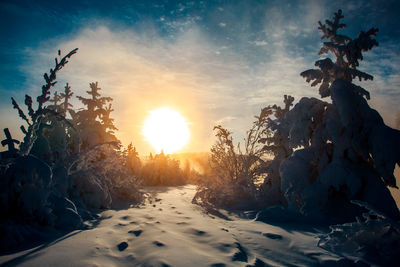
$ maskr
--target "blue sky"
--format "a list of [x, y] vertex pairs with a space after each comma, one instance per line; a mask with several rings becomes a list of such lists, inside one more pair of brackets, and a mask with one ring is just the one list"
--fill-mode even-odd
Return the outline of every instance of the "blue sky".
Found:
[[[98, 81], [105, 94], [114, 98], [116, 125], [120, 130], [118, 135], [125, 145], [131, 141], [138, 147], [139, 152], [146, 153], [152, 150], [144, 141], [140, 133], [143, 122], [149, 110], [162, 106], [169, 106], [178, 110], [189, 120], [192, 133], [192, 142], [186, 147], [186, 151], [206, 151], [213, 142], [212, 125], [221, 124], [233, 131], [238, 142], [242, 138], [261, 108], [267, 105], [281, 102], [284, 94], [292, 94], [298, 102], [301, 96], [318, 96], [318, 88], [312, 88], [299, 76], [300, 72], [313, 67], [320, 47], [320, 34], [317, 29], [317, 21], [332, 17], [333, 12], [341, 8], [345, 16], [344, 21], [349, 27], [343, 32], [353, 38], [361, 31], [377, 26], [379, 47], [365, 54], [365, 59], [360, 65], [360, 69], [374, 75], [374, 81], [361, 83], [371, 94], [371, 105], [381, 113], [387, 124], [392, 125], [399, 111], [400, 89], [400, 1], [120, 1], [4, 1], [0, 2], [0, 112], [0, 128], [9, 127], [14, 136], [21, 137], [18, 128], [21, 123], [10, 103], [10, 96], [15, 97], [22, 105], [24, 94], [28, 93], [34, 97], [40, 94], [43, 73], [53, 66], [58, 48], [65, 52], [78, 46], [79, 51], [58, 76], [59, 83], [54, 90], [61, 91], [67, 81], [76, 95], [84, 95], [90, 82]], [[81, 106], [75, 101], [75, 107]]]

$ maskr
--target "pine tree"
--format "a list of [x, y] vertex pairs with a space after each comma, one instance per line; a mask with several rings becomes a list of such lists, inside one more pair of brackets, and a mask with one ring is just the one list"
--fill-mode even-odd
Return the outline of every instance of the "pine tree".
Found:
[[347, 217], [352, 217], [361, 212], [358, 206], [352, 204], [350, 200], [360, 200], [368, 203], [392, 218], [399, 218], [400, 214], [387, 186], [397, 187], [393, 173], [395, 165], [400, 163], [400, 132], [385, 125], [378, 112], [370, 108], [367, 101], [370, 97], [369, 92], [363, 88], [350, 82], [355, 78], [362, 80], [373, 80], [372, 76], [357, 69], [363, 57], [362, 53], [378, 45], [377, 41], [372, 38], [378, 31], [375, 27], [366, 32], [361, 31], [357, 38], [353, 39], [339, 34], [338, 30], [346, 26], [339, 21], [344, 17], [340, 9], [334, 16], [332, 21], [327, 20], [325, 24], [319, 23], [319, 29], [323, 34], [322, 39], [329, 39], [329, 42], [324, 42], [319, 54], [332, 53], [336, 58], [335, 63], [329, 58], [316, 61], [315, 65], [320, 68], [305, 71], [300, 74], [313, 86], [321, 83], [319, 90], [321, 97], [331, 97], [333, 103], [328, 103], [315, 98], [302, 98], [283, 118], [280, 123], [282, 127], [281, 132], [288, 134], [289, 147], [297, 150], [280, 164], [281, 188], [290, 210], [299, 212], [306, 217], [315, 220], [335, 219], [340, 221]]
[[114, 123], [114, 119], [110, 117], [111, 112], [113, 112], [112, 105], [113, 104], [109, 103], [109, 106], [101, 110], [101, 115], [100, 120], [104, 129], [106, 129], [107, 133], [110, 137], [108, 138], [112, 139], [116, 139], [114, 132], [115, 130], [119, 130], [115, 127]]
[[58, 104], [61, 100], [62, 99], [60, 95], [59, 95], [57, 91], [55, 91], [52, 99], [49, 99], [49, 102], [54, 104], [50, 105], [48, 105], [47, 108], [55, 111], [56, 112], [60, 112], [61, 108], [61, 106], [62, 105]]
[[72, 104], [70, 104], [70, 99], [71, 99], [73, 94], [71, 90], [71, 88], [67, 82], [66, 85], [64, 88], [65, 88], [64, 93], [61, 93], [60, 97], [64, 100], [62, 104], [62, 111], [65, 118], [67, 114], [67, 112], [72, 110]]
[[[313, 81], [310, 86], [315, 86], [321, 83], [319, 90], [321, 97], [327, 97], [331, 95], [329, 88], [335, 79], [342, 79], [349, 82], [356, 78], [360, 80], [373, 80], [373, 76], [356, 69], [359, 65], [359, 60], [363, 60], [362, 52], [367, 51], [378, 45], [378, 42], [372, 38], [379, 30], [375, 28], [372, 28], [366, 32], [361, 31], [357, 38], [353, 39], [347, 36], [339, 34], [337, 30], [344, 29], [347, 25], [340, 22], [344, 17], [341, 10], [337, 10], [339, 11], [333, 15], [333, 21], [326, 20], [326, 24], [319, 23], [319, 27], [318, 29], [322, 31], [323, 35], [320, 39], [328, 39], [329, 41], [323, 43], [323, 47], [319, 50], [319, 55], [331, 53], [336, 57], [336, 61], [334, 62], [329, 58], [316, 61], [315, 64], [319, 69], [312, 69], [302, 72], [301, 75], [309, 82]], [[359, 93], [369, 99], [369, 93], [360, 87], [359, 89]]]
[[96, 83], [90, 83], [90, 87], [91, 89], [90, 91], [86, 91], [90, 96], [91, 94], [91, 98], [85, 98], [81, 96], [77, 96], [77, 97], [87, 108], [84, 114], [86, 116], [83, 120], [88, 120], [89, 122], [94, 120], [98, 117], [100, 117], [103, 110], [103, 106], [108, 102], [114, 100], [110, 97], [99, 97], [101, 96], [99, 92], [102, 89], [98, 87], [98, 82], [94, 82]]
[[113, 119], [109, 116], [112, 111], [111, 104], [107, 107], [105, 107], [106, 103], [112, 101], [112, 97], [101, 97], [100, 90], [102, 89], [98, 87], [98, 82], [90, 83], [90, 91], [86, 92], [92, 97], [88, 98], [85, 98], [81, 96], [76, 96], [87, 108], [79, 111], [75, 114], [70, 114], [73, 116], [74, 122], [77, 126], [79, 130], [82, 143], [81, 148], [86, 149], [100, 143], [114, 141], [118, 141], [112, 131], [117, 129], [113, 123]]
[[77, 52], [78, 48], [76, 48], [68, 53], [67, 55], [61, 58], [61, 53], [59, 49], [58, 53], [59, 59], [55, 57], [55, 65], [54, 69], [50, 69], [49, 74], [45, 73], [43, 77], [44, 77], [46, 83], [42, 87], [42, 94], [37, 97], [38, 108], [34, 111], [32, 97], [28, 95], [25, 95], [25, 105], [27, 106], [29, 118], [27, 117], [14, 98], [11, 98], [13, 106], [13, 108], [17, 109], [20, 117], [29, 125], [27, 131], [24, 126], [21, 126], [21, 131], [25, 134], [24, 141], [21, 143], [20, 148], [21, 153], [25, 154], [29, 153], [34, 141], [36, 140], [36, 135], [41, 133], [36, 132], [44, 128], [39, 125], [42, 123], [47, 123], [47, 119], [45, 117], [49, 115], [54, 116], [61, 120], [65, 119], [56, 112], [50, 108], [44, 107], [45, 103], [50, 100], [50, 90], [56, 83], [56, 74], [68, 63], [68, 59]]

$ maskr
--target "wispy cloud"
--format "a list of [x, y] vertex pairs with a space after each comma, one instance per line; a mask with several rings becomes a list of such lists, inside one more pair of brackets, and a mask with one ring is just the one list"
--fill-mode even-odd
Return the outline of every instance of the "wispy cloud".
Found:
[[[125, 144], [132, 141], [137, 145], [140, 151], [149, 151], [149, 147], [143, 142], [143, 138], [140, 134], [141, 125], [148, 111], [159, 106], [171, 106], [181, 111], [191, 122], [193, 141], [187, 149], [194, 150], [204, 149], [204, 144], [200, 141], [206, 139], [211, 135], [212, 125], [210, 124], [223, 114], [214, 111], [223, 109], [235, 102], [231, 94], [235, 89], [235, 82], [243, 77], [243, 65], [240, 59], [230, 55], [224, 55], [216, 56], [215, 51], [219, 49], [209, 41], [198, 29], [194, 28], [181, 34], [175, 42], [170, 42], [153, 33], [139, 34], [133, 31], [123, 30], [116, 31], [104, 26], [93, 28], [86, 28], [70, 39], [60, 40], [57, 44], [52, 43], [52, 47], [60, 47], [64, 52], [79, 46], [79, 53], [73, 57], [65, 68], [60, 72], [58, 85], [56, 90], [61, 91], [63, 84], [68, 81], [76, 95], [84, 95], [88, 88], [89, 82], [98, 80], [103, 93], [114, 98], [116, 125], [120, 129], [119, 136]], [[56, 51], [47, 47], [27, 51], [31, 56], [33, 64], [21, 67], [26, 74], [31, 82], [25, 85], [33, 95], [38, 94], [41, 82], [40, 75], [47, 70], [51, 59]], [[75, 100], [74, 105], [80, 105]]]
[[[143, 121], [149, 110], [162, 106], [170, 106], [179, 110], [191, 122], [192, 142], [186, 149], [192, 151], [207, 150], [214, 140], [211, 128], [216, 124], [221, 124], [233, 131], [236, 139], [241, 140], [261, 108], [270, 104], [282, 104], [283, 94], [291, 94], [297, 101], [303, 96], [319, 97], [317, 88], [311, 88], [298, 73], [314, 67], [320, 45], [320, 35], [317, 31], [317, 21], [331, 16], [339, 4], [310, 0], [297, 5], [291, 5], [287, 3], [272, 4], [236, 2], [212, 6], [205, 13], [206, 3], [196, 6], [188, 2], [171, 10], [162, 5], [155, 6], [154, 17], [143, 19], [133, 27], [122, 26], [114, 21], [93, 17], [76, 32], [48, 39], [41, 46], [28, 48], [24, 51], [28, 60], [19, 66], [28, 81], [24, 86], [32, 96], [39, 95], [43, 73], [48, 71], [59, 47], [65, 52], [79, 46], [79, 52], [60, 73], [56, 90], [63, 90], [63, 85], [68, 81], [76, 95], [84, 95], [88, 88], [89, 82], [98, 81], [105, 94], [114, 98], [116, 125], [119, 129], [118, 135], [125, 145], [132, 141], [143, 154], [151, 149], [140, 134]], [[386, 42], [366, 54], [365, 61], [361, 63], [361, 69], [375, 75], [375, 81], [361, 84], [372, 93], [371, 103], [383, 116], [388, 123], [392, 122], [398, 110], [400, 80], [398, 45], [393, 42]], [[358, 6], [344, 6], [356, 12]], [[23, 103], [23, 93], [15, 96]], [[0, 124], [11, 123], [1, 117]], [[133, 10], [128, 14], [137, 15], [138, 10]], [[75, 100], [75, 107], [81, 105]]]

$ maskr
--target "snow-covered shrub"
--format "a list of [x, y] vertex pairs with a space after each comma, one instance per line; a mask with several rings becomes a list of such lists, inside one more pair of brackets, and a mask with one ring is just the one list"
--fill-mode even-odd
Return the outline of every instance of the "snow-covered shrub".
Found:
[[289, 137], [289, 147], [297, 150], [280, 164], [281, 187], [288, 204], [288, 209], [293, 212], [298, 212], [312, 220], [335, 220], [342, 221], [361, 213], [361, 209], [350, 200], [363, 200], [391, 218], [400, 218], [400, 213], [389, 191], [386, 186], [397, 187], [393, 174], [395, 165], [400, 163], [400, 132], [385, 125], [379, 113], [368, 106], [369, 93], [363, 88], [351, 83], [354, 78], [361, 80], [372, 80], [372, 76], [357, 69], [363, 53], [379, 43], [373, 38], [378, 30], [373, 28], [366, 32], [362, 32], [354, 39], [338, 34], [337, 30], [346, 27], [340, 21], [343, 17], [340, 9], [334, 16], [333, 21], [327, 20], [325, 25], [320, 24], [320, 29], [329, 41], [323, 43], [320, 54], [331, 52], [337, 57], [335, 63], [329, 58], [318, 60], [315, 64], [319, 69], [308, 70], [300, 74], [315, 86], [321, 82], [319, 90], [321, 97], [331, 97], [332, 104], [315, 98], [303, 98], [284, 116], [282, 124]]
[[69, 192], [73, 200], [92, 210], [110, 208], [112, 204], [113, 199], [122, 199], [136, 203], [141, 200], [141, 194], [138, 190], [139, 180], [137, 176], [131, 174], [128, 169], [123, 163], [125, 159], [119, 150], [119, 144], [116, 142], [98, 144], [85, 152], [80, 154], [78, 159], [70, 168], [71, 187], [69, 188]]
[[269, 115], [271, 114], [268, 109], [263, 109], [260, 115], [256, 117], [252, 127], [247, 133], [244, 144], [243, 152], [239, 144], [235, 147], [232, 139], [231, 132], [221, 126], [215, 126], [217, 141], [211, 148], [210, 165], [211, 169], [199, 182], [198, 190], [192, 202], [204, 205], [214, 205], [220, 207], [238, 209], [246, 209], [250, 207], [255, 208], [258, 191], [258, 184], [262, 178], [263, 172], [266, 168], [265, 156], [268, 151], [264, 144], [270, 135], [269, 129], [266, 127]]

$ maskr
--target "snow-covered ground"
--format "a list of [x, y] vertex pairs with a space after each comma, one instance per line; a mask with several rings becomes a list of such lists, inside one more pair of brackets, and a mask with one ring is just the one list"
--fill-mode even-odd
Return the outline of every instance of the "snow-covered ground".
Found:
[[146, 189], [149, 194], [146, 203], [140, 207], [117, 211], [111, 210], [103, 212], [99, 224], [89, 230], [73, 232], [51, 243], [28, 250], [0, 257], [0, 264], [7, 266], [167, 266], [315, 266], [321, 265], [340, 266], [349, 262], [339, 256], [318, 247], [318, 231], [312, 228], [290, 227], [279, 227], [256, 221], [238, 218], [227, 214], [233, 220], [227, 220], [205, 213], [202, 208], [191, 203], [196, 190], [195, 186], [190, 185], [181, 187], [155, 187]]

